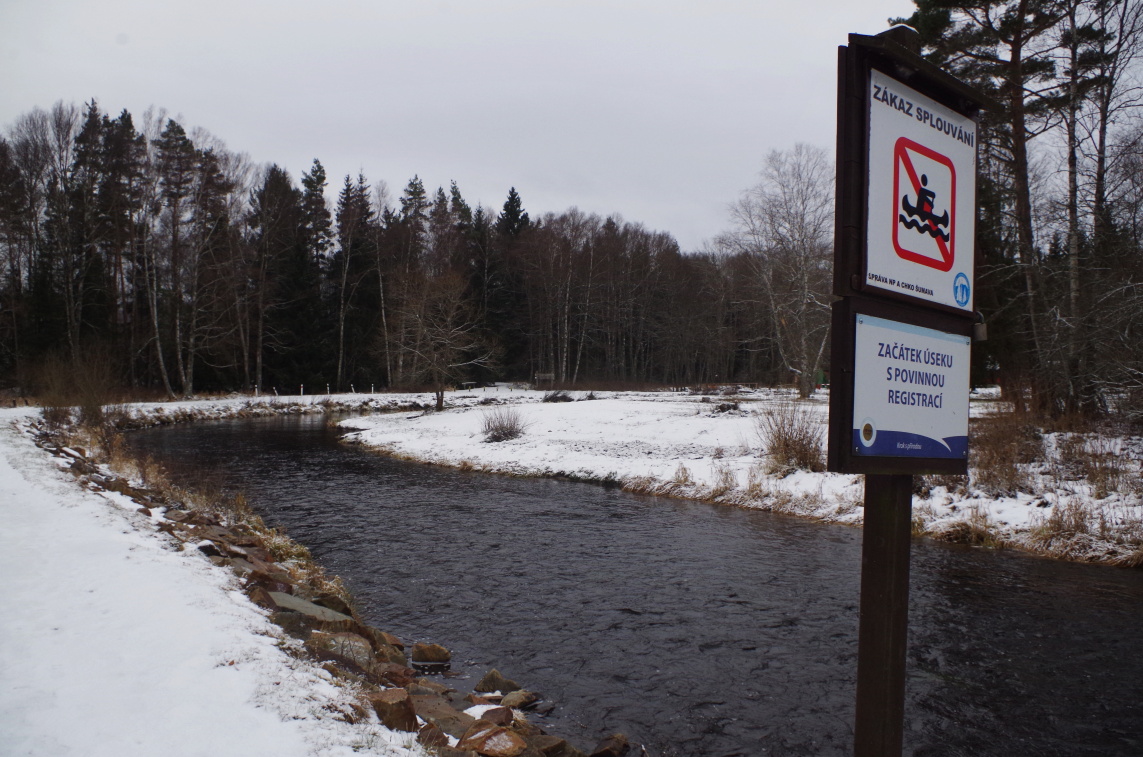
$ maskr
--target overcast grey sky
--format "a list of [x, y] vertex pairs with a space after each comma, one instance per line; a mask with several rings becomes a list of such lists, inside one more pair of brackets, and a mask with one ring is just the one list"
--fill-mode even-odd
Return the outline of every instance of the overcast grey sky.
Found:
[[836, 50], [850, 32], [876, 34], [913, 9], [909, 0], [820, 0], [799, 3], [774, 0], [575, 0], [394, 0], [302, 2], [295, 0], [0, 0], [0, 128], [7, 130], [19, 114], [63, 100], [80, 104], [94, 97], [106, 112], [131, 111], [138, 124], [149, 105], [165, 109], [189, 130], [200, 126], [258, 163], [277, 162], [298, 179], [316, 156], [327, 168], [333, 198], [347, 173], [386, 182], [395, 197], [415, 173], [431, 191], [455, 179], [467, 200], [499, 210], [511, 185], [517, 188], [532, 215], [575, 207], [603, 215], [614, 213], [675, 235], [685, 251], [696, 249], [727, 226], [727, 205], [756, 179], [766, 152], [803, 141], [833, 150]]

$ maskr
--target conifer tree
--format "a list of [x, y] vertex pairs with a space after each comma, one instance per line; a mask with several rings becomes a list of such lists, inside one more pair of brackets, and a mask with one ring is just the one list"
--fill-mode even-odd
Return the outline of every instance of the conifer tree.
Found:
[[302, 175], [300, 243], [287, 263], [284, 280], [288, 289], [283, 298], [290, 304], [288, 309], [290, 322], [287, 329], [292, 339], [294, 356], [283, 369], [288, 376], [280, 379], [288, 384], [322, 383], [334, 358], [330, 343], [333, 332], [322, 306], [322, 284], [330, 263], [329, 255], [333, 242], [332, 216], [325, 197], [327, 182], [325, 169], [316, 157], [310, 170]]
[[75, 140], [74, 159], [64, 184], [58, 187], [48, 220], [53, 249], [59, 268], [69, 357], [74, 364], [78, 364], [83, 337], [106, 314], [97, 311], [104, 300], [98, 294], [104, 283], [98, 249], [100, 230], [97, 190], [101, 177], [103, 130], [103, 117], [94, 99], [86, 107], [82, 126]]
[[[153, 253], [166, 252], [166, 260], [153, 259], [151, 266], [153, 279], [151, 283], [152, 317], [155, 327], [155, 344], [159, 357], [160, 370], [168, 392], [174, 394], [163, 356], [163, 344], [168, 341], [158, 322], [169, 312], [170, 334], [168, 343], [174, 354], [177, 375], [183, 394], [188, 394], [189, 387], [185, 351], [188, 304], [193, 298], [194, 269], [196, 261], [186, 248], [186, 226], [197, 161], [197, 152], [182, 126], [170, 118], [156, 143], [158, 154], [158, 173], [165, 228], [167, 232], [165, 251], [157, 245]], [[160, 295], [166, 295], [166, 308], [159, 300]]]
[[31, 234], [26, 179], [15, 159], [11, 145], [8, 140], [0, 138], [0, 343], [0, 374], [16, 375], [20, 372], [28, 272], [25, 267], [27, 257], [22, 250], [28, 245]]
[[323, 259], [332, 244], [332, 218], [325, 196], [327, 181], [325, 169], [319, 160], [315, 158], [310, 170], [302, 175], [302, 226], [304, 234], [304, 242], [312, 259], [316, 263]]
[[1029, 334], [1031, 350], [1008, 358], [1026, 362], [1016, 370], [1036, 371], [1045, 348], [1041, 333], [1037, 272], [1038, 257], [1033, 222], [1029, 143], [1049, 129], [1054, 112], [1056, 28], [1065, 17], [1069, 0], [914, 0], [918, 10], [906, 21], [920, 32], [929, 58], [1000, 102], [1004, 107], [1000, 113], [985, 113], [978, 139], [982, 176], [1000, 178], [998, 185], [987, 190], [986, 195], [1004, 203], [1003, 212], [1012, 231], [1012, 247], [984, 251], [1000, 257], [985, 261], [982, 272], [986, 289], [993, 279], [1007, 280], [1006, 272], [1014, 267], [1019, 273], [1026, 316], [1022, 327]]
[[496, 222], [496, 230], [499, 236], [507, 242], [514, 240], [529, 226], [530, 222], [528, 214], [523, 208], [522, 200], [515, 187], [511, 187], [510, 191]]
[[249, 293], [247, 309], [250, 314], [251, 353], [252, 361], [247, 377], [255, 389], [262, 389], [269, 370], [273, 380], [293, 386], [298, 377], [290, 368], [295, 359], [294, 350], [305, 346], [294, 345], [291, 308], [292, 290], [299, 283], [294, 279], [299, 273], [298, 258], [304, 249], [300, 237], [302, 222], [301, 194], [286, 171], [275, 164], [268, 168], [260, 185], [251, 196], [248, 222], [253, 233], [253, 257], [250, 264], [251, 289]]
[[374, 297], [379, 288], [372, 280], [376, 274], [374, 246], [377, 238], [374, 215], [369, 195], [370, 189], [363, 175], [359, 175], [355, 183], [347, 174], [339, 198], [336, 214], [338, 247], [331, 260], [331, 274], [335, 305], [337, 340], [335, 383], [339, 390], [344, 390], [354, 381], [368, 380], [368, 369], [365, 359], [370, 351], [374, 325], [378, 316], [379, 304]]
[[[144, 214], [142, 206], [146, 146], [144, 137], [136, 131], [131, 114], [124, 109], [115, 120], [103, 116], [102, 173], [97, 189], [102, 256], [105, 262], [109, 287], [108, 298], [114, 311], [109, 328], [119, 354], [135, 354], [145, 342], [146, 335], [140, 320], [142, 303], [138, 302], [133, 279], [141, 268], [140, 231]], [[127, 361], [132, 385], [138, 382], [133, 361]]]

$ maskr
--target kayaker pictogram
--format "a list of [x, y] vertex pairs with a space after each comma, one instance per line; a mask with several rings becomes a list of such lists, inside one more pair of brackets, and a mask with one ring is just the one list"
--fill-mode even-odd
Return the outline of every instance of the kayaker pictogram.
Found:
[[917, 191], [918, 198], [915, 205], [911, 203], [907, 194], [902, 196], [901, 203], [901, 210], [905, 212], [898, 215], [898, 221], [907, 228], [914, 229], [923, 234], [926, 233], [935, 239], [940, 238], [946, 243], [950, 240], [947, 231], [949, 220], [949, 214], [947, 210], [939, 217], [934, 213], [936, 193], [927, 187], [928, 181], [927, 175], [922, 174], [920, 178], [921, 187]]
[[905, 260], [940, 271], [948, 271], [953, 267], [955, 257], [956, 199], [956, 170], [950, 158], [904, 136], [896, 140], [894, 151], [892, 206], [892, 242], [897, 256]]

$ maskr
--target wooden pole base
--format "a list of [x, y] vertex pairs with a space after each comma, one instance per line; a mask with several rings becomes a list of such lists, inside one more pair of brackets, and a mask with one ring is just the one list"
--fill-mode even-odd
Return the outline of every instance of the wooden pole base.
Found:
[[912, 475], [871, 475], [866, 476], [862, 560], [855, 737], [855, 757], [900, 757], [902, 752], [911, 528]]

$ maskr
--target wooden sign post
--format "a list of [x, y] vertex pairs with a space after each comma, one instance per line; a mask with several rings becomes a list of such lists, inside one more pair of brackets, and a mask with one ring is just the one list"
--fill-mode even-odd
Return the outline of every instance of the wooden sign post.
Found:
[[896, 757], [902, 753], [913, 474], [967, 472], [970, 349], [975, 319], [973, 307], [977, 114], [993, 103], [918, 55], [918, 34], [908, 27], [895, 27], [877, 36], [849, 35], [849, 45], [839, 48], [839, 63], [834, 294], [843, 298], [833, 305], [828, 470], [866, 474], [854, 753], [859, 757]]

